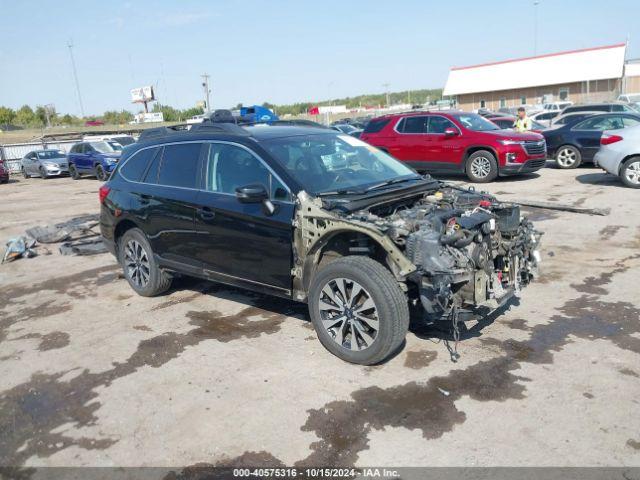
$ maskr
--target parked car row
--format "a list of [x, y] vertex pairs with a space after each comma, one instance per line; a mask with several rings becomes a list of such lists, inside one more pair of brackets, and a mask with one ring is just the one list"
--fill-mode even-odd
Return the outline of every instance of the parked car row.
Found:
[[135, 142], [132, 136], [119, 136], [89, 137], [88, 141], [79, 142], [72, 146], [69, 153], [56, 149], [45, 149], [31, 151], [21, 159], [21, 172], [25, 179], [36, 175], [44, 179], [51, 177], [69, 175], [74, 179], [78, 179], [84, 175], [94, 176], [101, 181], [105, 181], [113, 170], [119, 159], [124, 147]]

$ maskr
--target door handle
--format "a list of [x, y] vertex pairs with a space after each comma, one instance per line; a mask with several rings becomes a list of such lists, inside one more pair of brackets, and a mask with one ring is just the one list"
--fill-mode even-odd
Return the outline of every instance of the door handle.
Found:
[[215, 212], [208, 207], [202, 207], [198, 209], [198, 215], [204, 220], [210, 220], [214, 218], [215, 218]]
[[143, 204], [147, 204], [150, 202], [151, 196], [147, 194], [141, 194], [140, 197], [140, 203]]

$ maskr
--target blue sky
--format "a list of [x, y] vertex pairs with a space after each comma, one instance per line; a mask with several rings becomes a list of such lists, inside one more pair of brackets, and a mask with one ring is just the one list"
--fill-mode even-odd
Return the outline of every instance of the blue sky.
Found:
[[[72, 39], [84, 106], [86, 114], [99, 114], [108, 109], [136, 109], [129, 101], [130, 88], [153, 84], [161, 101], [181, 108], [191, 107], [201, 98], [200, 75], [207, 71], [212, 77], [212, 106], [218, 108], [262, 102], [287, 103], [384, 91], [383, 83], [389, 83], [392, 91], [443, 86], [450, 67], [532, 55], [534, 50], [533, 0], [436, 1], [416, 0], [296, 0], [246, 0], [64, 1], [0, 0], [0, 104], [16, 108], [25, 104], [55, 104], [58, 112], [80, 113], [66, 44]], [[640, 57], [640, 0], [538, 0], [538, 54], [624, 42], [630, 34], [629, 58]]]

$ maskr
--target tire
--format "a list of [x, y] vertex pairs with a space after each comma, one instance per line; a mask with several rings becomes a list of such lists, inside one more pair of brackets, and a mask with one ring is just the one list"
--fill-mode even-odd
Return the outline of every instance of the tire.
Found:
[[42, 179], [46, 180], [48, 177], [43, 168], [41, 167], [40, 166], [39, 171], [40, 175]]
[[124, 275], [132, 289], [141, 296], [150, 297], [156, 296], [165, 292], [171, 286], [172, 278], [158, 267], [148, 240], [142, 231], [136, 227], [126, 231], [118, 242], [118, 258], [123, 269]]
[[465, 165], [465, 171], [468, 178], [475, 183], [487, 183], [493, 181], [498, 175], [498, 165], [495, 157], [492, 152], [485, 150], [480, 150], [471, 154], [468, 158]]
[[105, 182], [108, 178], [108, 176], [104, 169], [101, 165], [96, 165], [95, 168], [95, 175], [98, 180], [102, 182]]
[[[344, 361], [364, 365], [371, 365], [379, 363], [387, 358], [399, 348], [405, 338], [409, 324], [409, 313], [408, 302], [397, 282], [390, 272], [377, 262], [367, 257], [355, 256], [347, 256], [333, 261], [317, 272], [310, 285], [308, 303], [310, 315], [315, 329], [320, 341], [326, 349]], [[349, 306], [345, 308], [341, 291], [346, 293], [347, 302]], [[354, 298], [349, 298], [359, 286]], [[336, 319], [342, 316], [346, 318], [341, 321]], [[355, 336], [356, 342], [351, 343]]]
[[571, 145], [563, 145], [557, 149], [555, 157], [556, 164], [559, 168], [564, 169], [571, 169], [576, 168], [580, 165], [582, 160], [580, 151], [575, 147]]
[[640, 188], [640, 157], [636, 156], [629, 159], [622, 164], [620, 171], [620, 177], [622, 181], [627, 187], [634, 188]]
[[77, 180], [80, 179], [80, 176], [74, 164], [69, 164], [69, 173], [71, 177], [73, 180]]
[[23, 176], [25, 179], [29, 179], [31, 177], [26, 171], [24, 167], [22, 167], [21, 170], [21, 172]]

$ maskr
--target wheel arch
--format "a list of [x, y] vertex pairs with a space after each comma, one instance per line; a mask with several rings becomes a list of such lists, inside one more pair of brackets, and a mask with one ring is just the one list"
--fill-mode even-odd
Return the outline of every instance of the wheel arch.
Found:
[[138, 224], [132, 220], [128, 218], [124, 218], [117, 223], [114, 229], [114, 234], [113, 239], [116, 245], [116, 250], [117, 252], [119, 242], [123, 235], [129, 230], [136, 228], [141, 228]]
[[635, 153], [637, 154], [632, 154], [628, 155], [622, 159], [618, 168], [618, 176], [621, 176], [623, 169], [627, 163], [636, 158], [640, 161], [640, 153]]
[[393, 257], [389, 258], [394, 252], [388, 250], [374, 236], [345, 227], [337, 230], [333, 230], [318, 239], [308, 251], [303, 266], [303, 285], [306, 292], [314, 276], [320, 268], [335, 259], [347, 256], [365, 256], [376, 261], [397, 277], [398, 271], [394, 264]]
[[463, 156], [461, 169], [462, 168], [463, 172], [466, 172], [467, 168], [467, 161], [472, 154], [481, 151], [487, 151], [491, 153], [494, 157], [499, 169], [500, 165], [499, 157], [496, 149], [488, 145], [471, 145], [466, 148]]

